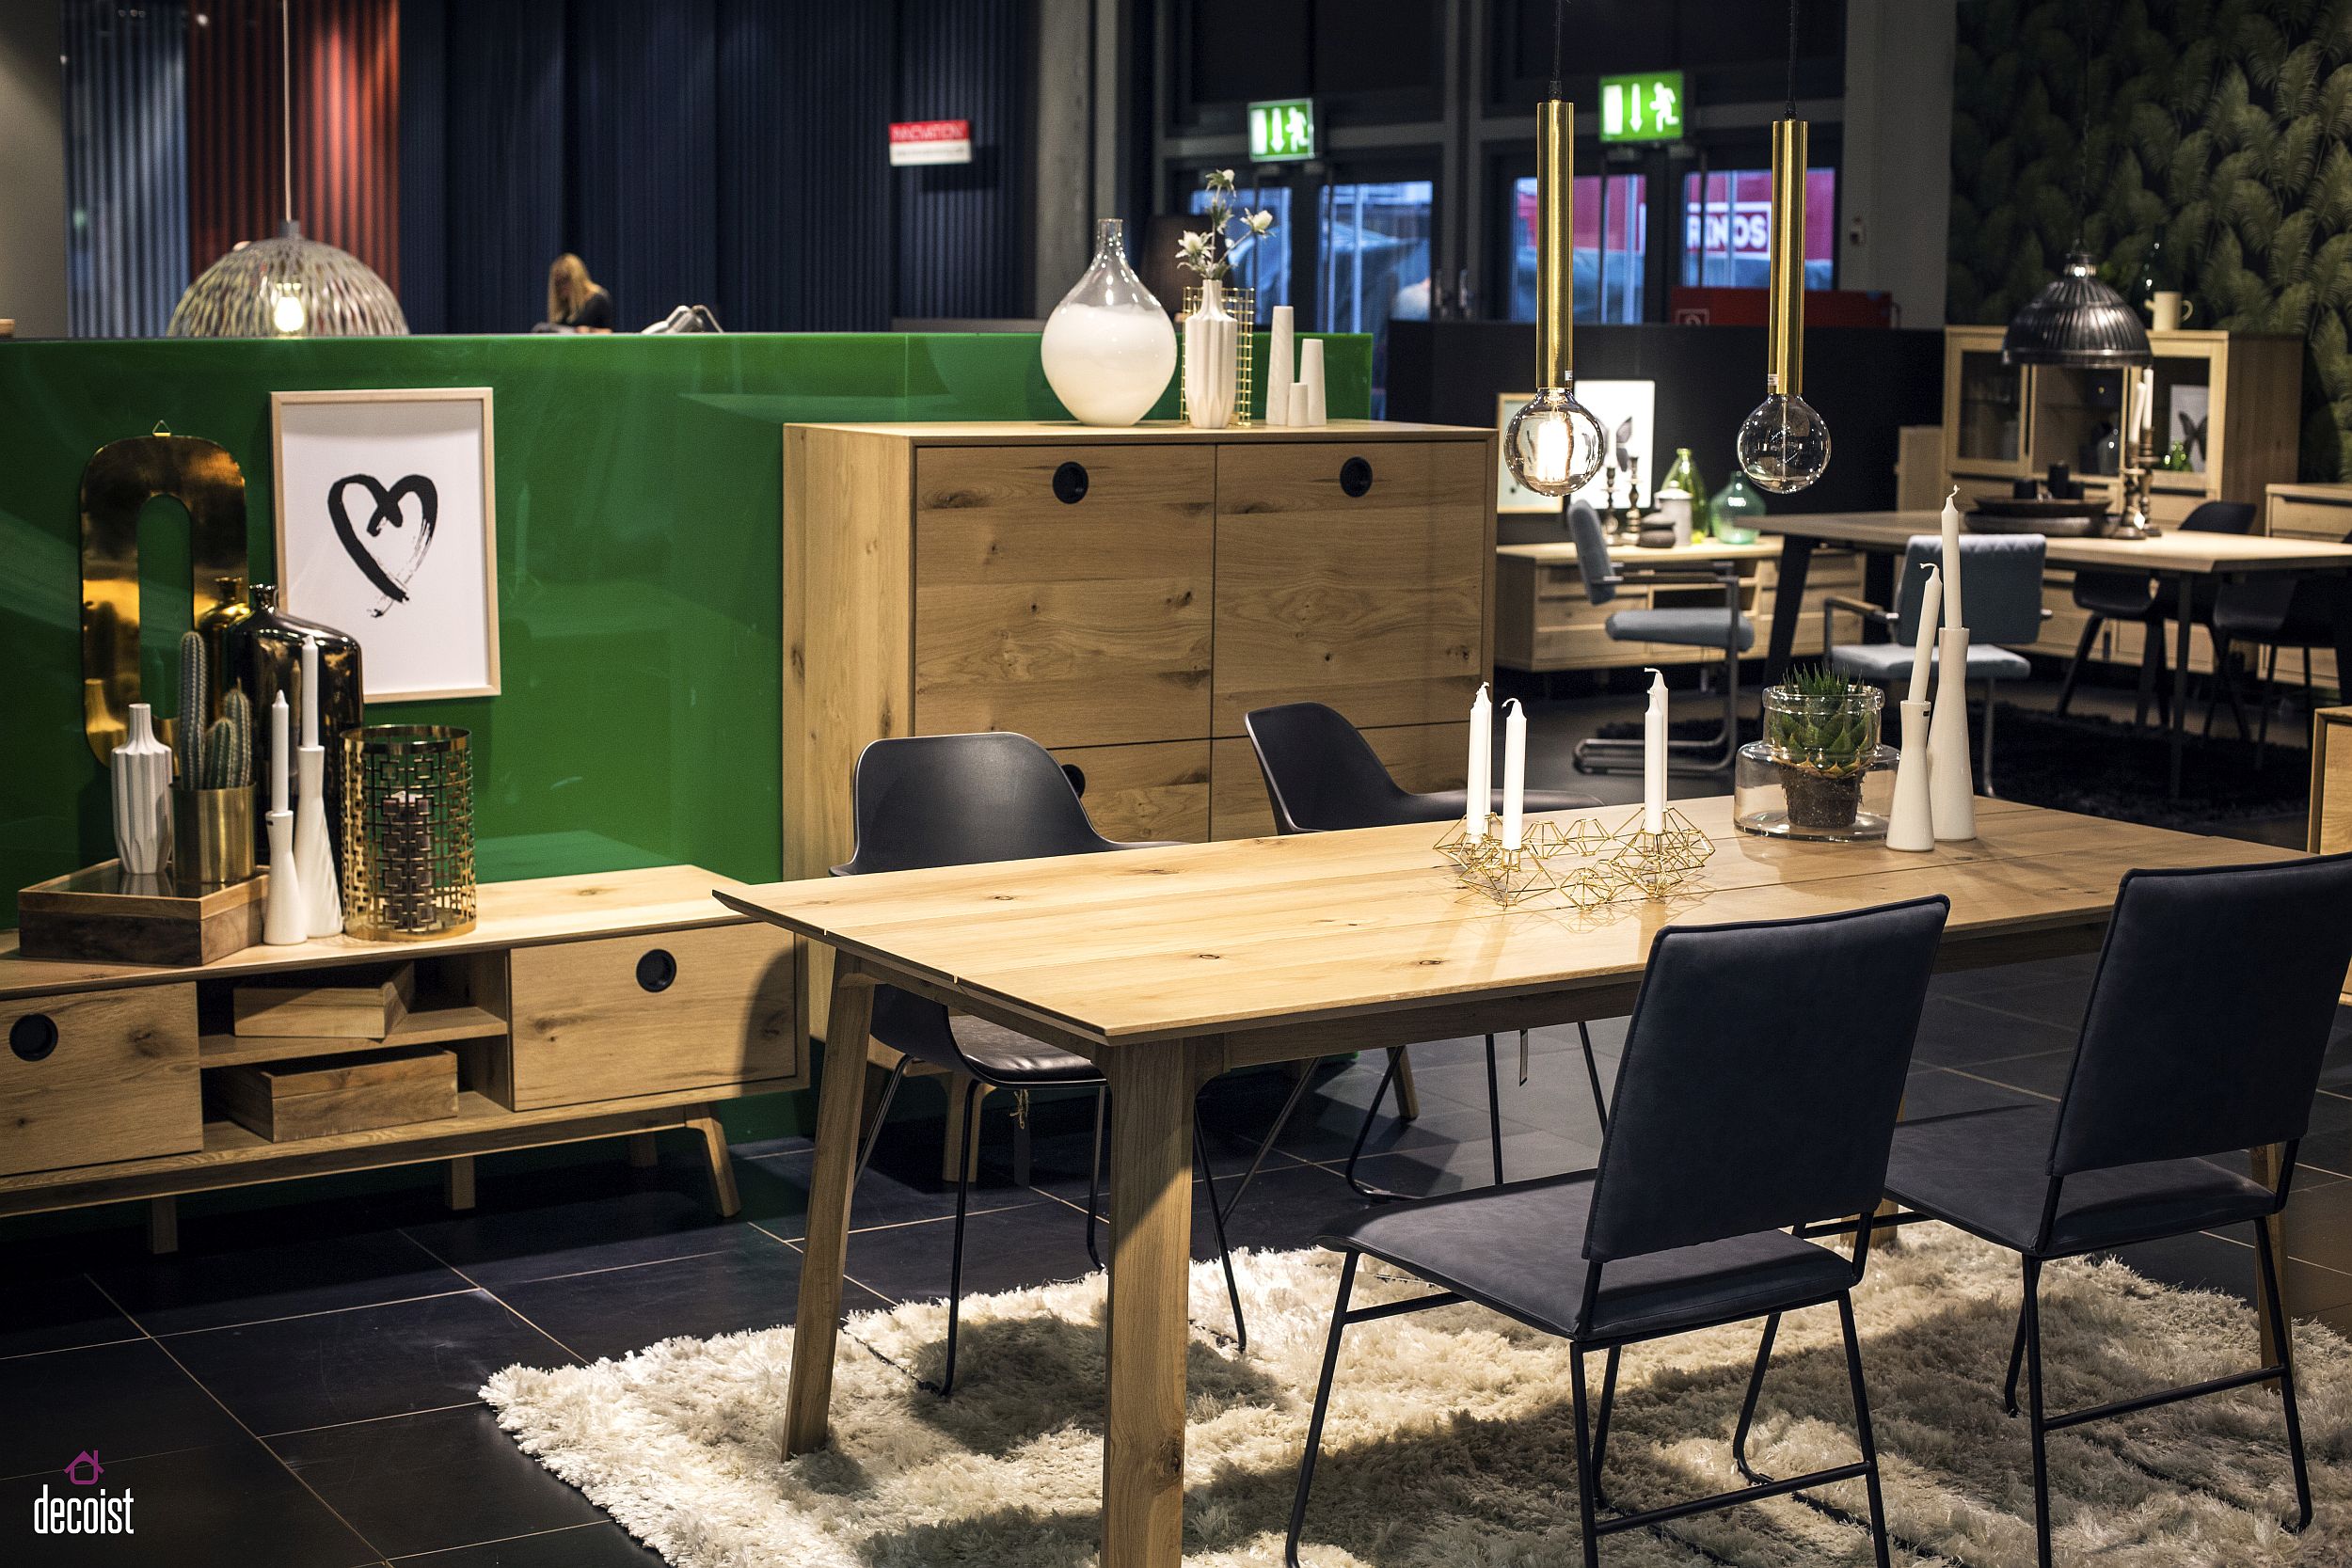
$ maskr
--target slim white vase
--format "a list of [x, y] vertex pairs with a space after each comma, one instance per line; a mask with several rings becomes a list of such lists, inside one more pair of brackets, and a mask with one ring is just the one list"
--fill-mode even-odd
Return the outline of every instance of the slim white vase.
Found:
[[1322, 426], [1327, 422], [1324, 354], [1324, 344], [1321, 339], [1310, 339], [1300, 346], [1299, 384], [1308, 393], [1305, 418], [1297, 422], [1311, 426]]
[[1931, 736], [1931, 704], [1924, 699], [1900, 703], [1902, 744], [1899, 756], [1893, 800], [1884, 843], [1889, 849], [1912, 851], [1932, 850], [1935, 842], [1931, 789], [1932, 742]]
[[1940, 841], [1974, 839], [1974, 792], [1966, 703], [1966, 667], [1969, 635], [1966, 626], [1945, 626], [1939, 634], [1938, 682], [1930, 728], [1930, 777], [1933, 837]]
[[1295, 309], [1290, 306], [1274, 306], [1271, 310], [1268, 362], [1265, 379], [1265, 422], [1272, 425], [1290, 424], [1291, 396], [1295, 383]]
[[1096, 253], [1090, 267], [1049, 316], [1041, 343], [1041, 368], [1055, 394], [1082, 424], [1113, 427], [1131, 425], [1150, 412], [1167, 388], [1177, 363], [1175, 333], [1166, 310], [1132, 270], [1124, 255], [1121, 220], [1100, 220]]
[[127, 738], [111, 752], [110, 763], [115, 844], [122, 871], [136, 875], [154, 875], [167, 863], [172, 835], [168, 793], [173, 752], [153, 735], [150, 704], [130, 705]]
[[305, 914], [307, 936], [321, 937], [340, 934], [342, 925], [339, 889], [326, 817], [323, 787], [324, 748], [315, 746], [299, 747], [295, 752], [299, 796], [295, 808], [294, 856]]
[[1195, 429], [1222, 429], [1233, 422], [1238, 377], [1238, 324], [1224, 307], [1221, 279], [1207, 278], [1202, 281], [1200, 305], [1185, 318], [1183, 371], [1187, 423]]
[[294, 812], [271, 810], [264, 817], [270, 852], [262, 939], [266, 944], [286, 945], [303, 942], [309, 935], [294, 841]]

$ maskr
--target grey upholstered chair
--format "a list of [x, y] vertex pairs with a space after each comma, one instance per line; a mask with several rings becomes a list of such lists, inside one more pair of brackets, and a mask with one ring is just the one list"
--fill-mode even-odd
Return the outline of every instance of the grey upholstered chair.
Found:
[[[1896, 1131], [1886, 1194], [1917, 1212], [2022, 1255], [2023, 1304], [2003, 1398], [2013, 1416], [2021, 1360], [2027, 1375], [2039, 1561], [2052, 1562], [2045, 1439], [2051, 1432], [2205, 1394], [2277, 1382], [2302, 1528], [2312, 1509], [2269, 1220], [2286, 1205], [2297, 1141], [2305, 1133], [2352, 948], [2352, 855], [2240, 867], [2132, 872], [2123, 880], [2098, 967], [2069, 1082], [2060, 1102], [1975, 1112], [1904, 1124]], [[2239, 1224], [2250, 1224], [2277, 1364], [2061, 1415], [2045, 1411], [2037, 1286], [2044, 1261]], [[2284, 1146], [2273, 1180], [2249, 1179], [2245, 1151]]]
[[[1754, 645], [1754, 624], [1740, 611], [1741, 585], [1737, 562], [1664, 562], [1623, 566], [1612, 559], [1597, 513], [1586, 502], [1577, 499], [1568, 507], [1568, 521], [1588, 601], [1597, 606], [1611, 603], [1621, 589], [1631, 587], [1691, 587], [1717, 589], [1723, 595], [1722, 607], [1703, 605], [1618, 610], [1608, 617], [1604, 628], [1612, 640], [1702, 647], [1723, 652], [1724, 719], [1718, 735], [1703, 740], [1669, 741], [1669, 771], [1680, 775], [1708, 775], [1731, 767], [1739, 745], [1740, 657]], [[1638, 772], [1644, 764], [1641, 739], [1594, 737], [1579, 742], [1574, 752], [1575, 767], [1585, 772]]]
[[[2002, 644], [2029, 644], [2038, 640], [2045, 614], [2042, 603], [2046, 541], [2039, 534], [1971, 534], [1960, 538], [1963, 610], [1971, 636], [1966, 673], [1967, 682], [1983, 681], [1986, 689], [1977, 761], [1981, 792], [1993, 796], [1994, 682], [2027, 678], [2032, 671], [2027, 657]], [[1830, 668], [1851, 677], [1885, 686], [1907, 680], [1912, 673], [1927, 565], [1942, 563], [1941, 539], [1934, 535], [1917, 535], [1908, 540], [1894, 610], [1838, 596], [1830, 597], [1823, 606], [1823, 638]], [[1834, 617], [1841, 610], [1890, 628], [1893, 640], [1881, 643], [1837, 643], [1834, 635]]]
[[[1948, 901], [1939, 896], [1822, 917], [1661, 930], [1654, 942], [1630, 1023], [1597, 1168], [1351, 1214], [1319, 1239], [1345, 1256], [1288, 1531], [1287, 1561], [1295, 1564], [1343, 1329], [1353, 1323], [1469, 1301], [1569, 1341], [1584, 1562], [1597, 1565], [1598, 1536], [1857, 1477], [1866, 1481], [1878, 1563], [1889, 1556], [1851, 1291], [1863, 1275], [1899, 1101]], [[1835, 1303], [1839, 1309], [1861, 1453], [1859, 1461], [1672, 1505], [1600, 1519], [1599, 1485], [1621, 1350], [1627, 1344], [1766, 1316], [1765, 1354], [1781, 1313]], [[1350, 1311], [1357, 1265], [1365, 1255], [1430, 1282], [1434, 1293]], [[1857, 1236], [1851, 1259], [1788, 1229], [1850, 1216]], [[1832, 990], [1852, 1004], [1830, 1031], [1785, 999]], [[1738, 1450], [1753, 1419], [1767, 1363], [1760, 1355], [1733, 1436]], [[1588, 1413], [1584, 1356], [1606, 1351], [1597, 1420]]]

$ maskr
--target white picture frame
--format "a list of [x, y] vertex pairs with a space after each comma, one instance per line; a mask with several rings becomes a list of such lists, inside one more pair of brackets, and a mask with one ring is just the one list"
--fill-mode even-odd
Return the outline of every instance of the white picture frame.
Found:
[[[1656, 382], [1649, 379], [1579, 379], [1575, 388], [1578, 401], [1598, 417], [1605, 434], [1613, 440], [1621, 424], [1630, 420], [1634, 431], [1627, 446], [1640, 460], [1644, 483], [1653, 492], [1660, 473], [1654, 462]], [[1502, 459], [1500, 441], [1513, 415], [1535, 394], [1532, 391], [1498, 393], [1496, 427], [1499, 435], [1498, 490], [1497, 511], [1501, 514], [1560, 514], [1565, 508], [1565, 499], [1547, 497], [1518, 484]], [[1574, 495], [1598, 510], [1606, 510], [1606, 467]], [[1624, 477], [1619, 474], [1619, 496], [1623, 495]]]
[[361, 644], [364, 699], [369, 703], [494, 696], [501, 690], [497, 591], [492, 389], [478, 388], [273, 391], [271, 408], [275, 530], [281, 605], [290, 612], [345, 631]]

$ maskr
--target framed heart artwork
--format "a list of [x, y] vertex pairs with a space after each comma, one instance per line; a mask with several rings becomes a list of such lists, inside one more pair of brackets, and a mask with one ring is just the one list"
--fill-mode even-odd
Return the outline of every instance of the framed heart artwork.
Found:
[[282, 604], [289, 612], [347, 631], [360, 642], [367, 704], [494, 695], [500, 690], [491, 389], [485, 388], [277, 391], [271, 396], [277, 553]]

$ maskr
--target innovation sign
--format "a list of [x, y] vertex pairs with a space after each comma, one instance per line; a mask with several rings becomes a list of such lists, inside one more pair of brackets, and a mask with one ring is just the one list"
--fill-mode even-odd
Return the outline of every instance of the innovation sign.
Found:
[[889, 126], [889, 161], [894, 166], [971, 163], [972, 155], [970, 126], [967, 119], [893, 122]]
[[1681, 71], [1602, 77], [1599, 86], [1599, 139], [1604, 143], [1677, 141], [1684, 135], [1686, 106]]
[[1248, 106], [1250, 162], [1257, 163], [1309, 160], [1315, 157], [1314, 107], [1312, 99], [1251, 102]]

